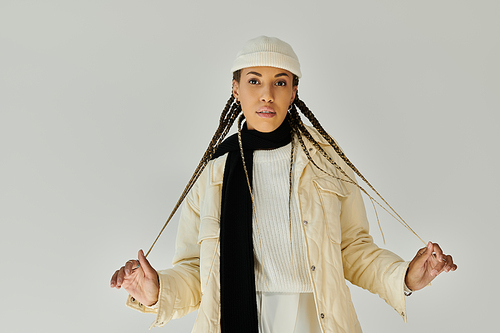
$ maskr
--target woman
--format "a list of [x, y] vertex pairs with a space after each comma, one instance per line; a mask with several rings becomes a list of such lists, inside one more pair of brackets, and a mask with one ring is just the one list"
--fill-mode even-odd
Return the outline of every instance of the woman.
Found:
[[[198, 308], [194, 332], [361, 332], [345, 279], [380, 296], [406, 319], [404, 295], [423, 288], [440, 273], [456, 270], [452, 257], [443, 253], [438, 244], [428, 243], [409, 264], [391, 252], [377, 247], [370, 236], [361, 191], [367, 192], [355, 182], [355, 173], [369, 184], [325, 131], [305, 104], [298, 98], [297, 89], [301, 74], [298, 59], [291, 47], [279, 39], [261, 36], [246, 43], [233, 65], [233, 92], [221, 116], [220, 124], [202, 160], [180, 200], [185, 200], [180, 219], [173, 268], [156, 272], [140, 250], [138, 260], [130, 260], [112, 276], [111, 287], [126, 289], [130, 295], [126, 305], [144, 312], [158, 313], [153, 326], [161, 326]], [[240, 117], [237, 134], [223, 140], [228, 130], [242, 111], [245, 122], [242, 130]], [[297, 108], [309, 119], [315, 127], [306, 127], [300, 119]]]

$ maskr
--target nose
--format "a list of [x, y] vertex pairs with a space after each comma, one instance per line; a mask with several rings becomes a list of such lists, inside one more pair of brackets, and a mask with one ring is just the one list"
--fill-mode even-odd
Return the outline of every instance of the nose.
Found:
[[266, 103], [271, 103], [274, 101], [272, 87], [268, 86], [262, 88], [261, 98], [261, 102], [262, 101]]

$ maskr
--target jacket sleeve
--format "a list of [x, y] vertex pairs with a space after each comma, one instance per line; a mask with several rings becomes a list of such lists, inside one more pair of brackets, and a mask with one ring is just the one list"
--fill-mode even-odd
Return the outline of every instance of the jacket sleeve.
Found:
[[[353, 184], [346, 183], [349, 193], [342, 201], [341, 212], [341, 224], [342, 240], [341, 245], [344, 274], [347, 280], [354, 284], [377, 294], [396, 310], [406, 322], [406, 306], [404, 292], [404, 279], [409, 263], [390, 251], [382, 249], [375, 245], [369, 233], [369, 226], [363, 201], [359, 188]], [[352, 179], [355, 179], [352, 171], [344, 169]]]
[[158, 271], [160, 286], [159, 299], [156, 308], [145, 307], [129, 296], [127, 302], [127, 306], [146, 313], [157, 313], [156, 319], [151, 327], [163, 326], [172, 319], [179, 318], [193, 311], [198, 309], [201, 299], [200, 268], [200, 247], [198, 240], [200, 221], [199, 196], [199, 186], [202, 176], [200, 177], [187, 196], [183, 204], [177, 233], [175, 251], [172, 268]]

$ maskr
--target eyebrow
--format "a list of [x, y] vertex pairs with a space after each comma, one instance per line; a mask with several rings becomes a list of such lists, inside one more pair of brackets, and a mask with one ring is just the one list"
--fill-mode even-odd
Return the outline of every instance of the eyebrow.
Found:
[[[259, 77], [263, 77], [262, 76], [260, 73], [252, 71], [251, 71], [246, 74], [246, 75], [250, 75], [251, 74], [255, 75]], [[288, 74], [283, 72], [283, 73], [276, 74], [275, 77], [288, 76], [289, 78], [289, 75]]]

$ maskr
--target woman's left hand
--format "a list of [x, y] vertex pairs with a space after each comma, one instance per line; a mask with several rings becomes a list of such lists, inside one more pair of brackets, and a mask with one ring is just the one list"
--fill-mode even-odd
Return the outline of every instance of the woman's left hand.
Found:
[[405, 282], [408, 288], [414, 291], [422, 289], [426, 286], [443, 271], [448, 272], [457, 270], [457, 265], [453, 263], [453, 259], [451, 255], [445, 255], [439, 245], [436, 243], [429, 242], [426, 248], [420, 249], [410, 264], [405, 278]]

